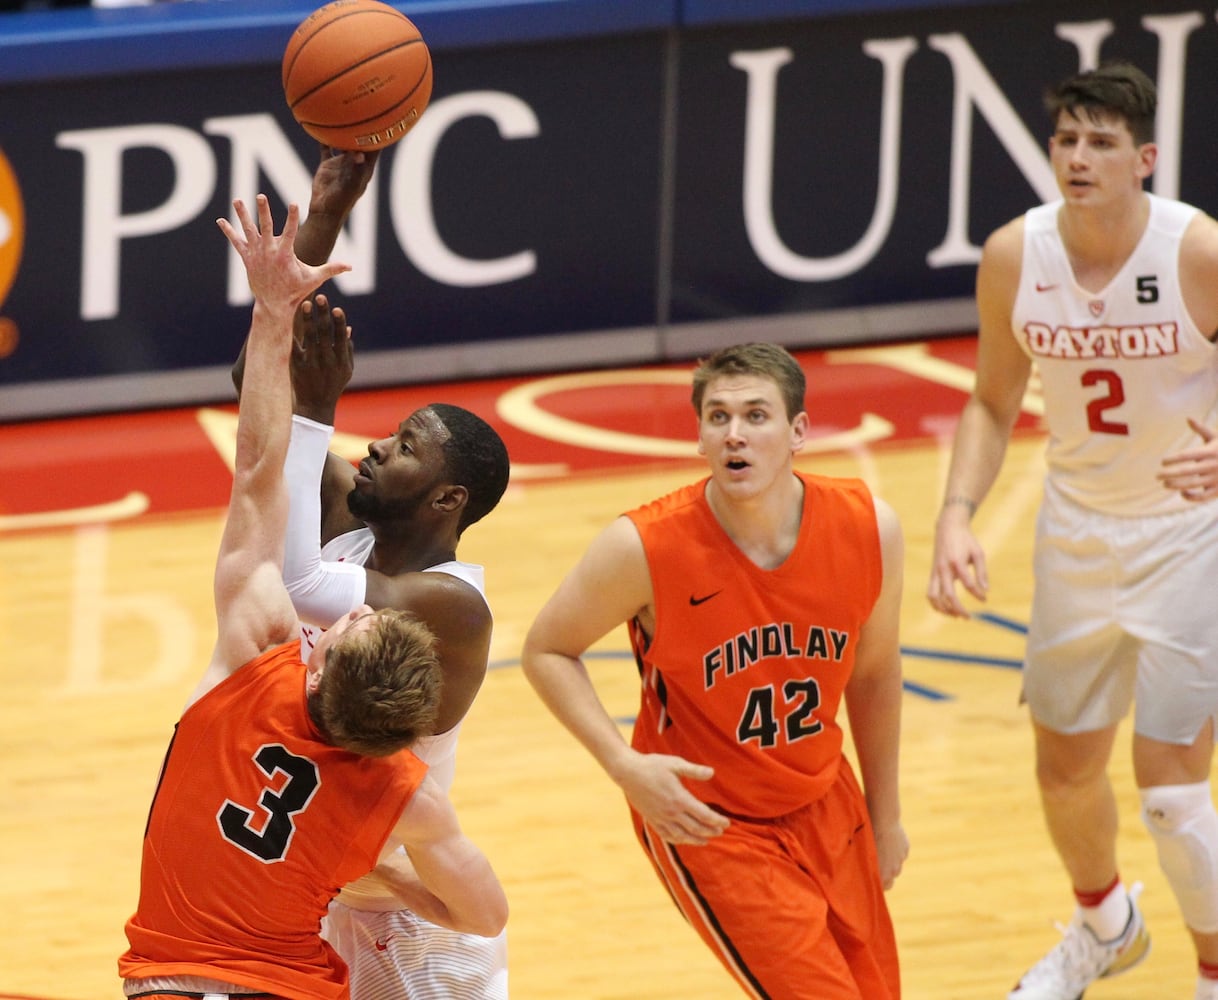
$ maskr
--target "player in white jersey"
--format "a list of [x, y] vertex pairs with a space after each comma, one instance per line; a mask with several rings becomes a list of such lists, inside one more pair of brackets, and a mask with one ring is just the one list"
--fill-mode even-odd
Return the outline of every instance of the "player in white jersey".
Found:
[[[372, 442], [359, 468], [328, 451], [338, 400], [353, 371], [353, 353], [345, 314], [319, 295], [298, 311], [292, 373], [295, 413], [285, 475], [291, 498], [283, 574], [300, 619], [316, 627], [301, 634], [306, 646], [323, 629], [366, 600], [415, 613], [436, 635], [444, 681], [435, 734], [418, 741], [417, 754], [429, 764], [429, 774], [448, 790], [453, 782], [458, 732], [487, 671], [492, 623], [481, 567], [456, 560], [461, 533], [496, 507], [507, 485], [510, 461], [502, 439], [483, 419], [459, 407], [436, 403], [412, 413], [388, 438]], [[418, 880], [403, 852], [342, 890], [327, 916], [322, 932], [349, 965], [353, 1000], [507, 1000], [506, 935], [490, 938], [456, 933], [425, 920], [406, 907]], [[326, 152], [315, 174], [309, 212], [294, 245], [300, 260], [326, 260], [341, 226], [371, 178], [376, 154]], [[233, 376], [239, 390], [244, 358], [238, 359]]]
[[[435, 734], [418, 742], [416, 751], [446, 790], [452, 787], [460, 723], [486, 670], [491, 622], [481, 567], [454, 558], [467, 499], [493, 508], [507, 483], [508, 459], [498, 435], [471, 412], [434, 403], [407, 418], [392, 438], [372, 443], [358, 470], [327, 451], [333, 425], [296, 415], [286, 468], [291, 504], [284, 564], [285, 581], [301, 619], [323, 628], [341, 617], [343, 607], [372, 595], [391, 606], [413, 611], [437, 633], [445, 675], [445, 696]], [[457, 933], [424, 920], [405, 907], [399, 891], [415, 880], [407, 859], [401, 854], [342, 890], [330, 909], [322, 934], [348, 963], [354, 1000], [507, 1000], [506, 934], [491, 939]], [[297, 409], [319, 410], [297, 378]], [[446, 452], [459, 439], [478, 445], [457, 458]], [[321, 629], [304, 628], [301, 642], [309, 646]], [[341, 517], [340, 499], [349, 504], [346, 520]], [[296, 357], [307, 360], [316, 342]]]
[[938, 526], [927, 599], [944, 614], [967, 617], [955, 583], [982, 601], [988, 589], [987, 566], [969, 520], [996, 480], [1034, 366], [1041, 379], [1049, 439], [1044, 497], [1037, 521], [1033, 597], [1022, 688], [1034, 725], [1037, 777], [1048, 830], [1074, 890], [1077, 910], [1061, 942], [1019, 979], [1010, 1000], [1077, 1000], [1093, 980], [1128, 970], [1145, 956], [1150, 941], [1135, 901], [1141, 886], [1125, 889], [1117, 865], [1117, 807], [1107, 768], [1118, 724], [1134, 705], [1133, 755], [1143, 817], [1199, 957], [1196, 1000], [1218, 1000], [1218, 822], [1209, 783], [1218, 708], [1218, 621], [1208, 596], [1218, 567], [1218, 349], [1218, 222], [1191, 206], [1150, 195], [1143, 186], [1155, 167], [1155, 87], [1144, 73], [1124, 62], [1071, 76], [1046, 101], [1054, 126], [1049, 152], [1062, 199], [1032, 210], [995, 231], [987, 240], [976, 279], [980, 324], [975, 388], [960, 417]]
[[[322, 935], [349, 964], [352, 1000], [506, 1000], [508, 994], [506, 931], [491, 939], [455, 932], [429, 922], [403, 907], [403, 900], [393, 889], [403, 876], [410, 878], [409, 862], [401, 855], [341, 890], [322, 926]], [[365, 526], [339, 535], [321, 548], [319, 573], [337, 573], [342, 579], [336, 583], [295, 581], [288, 591], [298, 590], [315, 618], [332, 619], [332, 611], [358, 592], [360, 575], [338, 567], [363, 567], [372, 555], [376, 538]], [[318, 514], [318, 476], [330, 430], [296, 417], [287, 468], [294, 509], [310, 516]], [[429, 765], [429, 775], [449, 792], [455, 776], [457, 744], [461, 721], [444, 731], [419, 740], [412, 750]], [[444, 574], [465, 582], [486, 601], [483, 566], [454, 560], [424, 568], [422, 572]], [[302, 648], [310, 648], [324, 629], [301, 623]], [[293, 550], [293, 564], [308, 545]], [[304, 527], [289, 523], [290, 532]]]

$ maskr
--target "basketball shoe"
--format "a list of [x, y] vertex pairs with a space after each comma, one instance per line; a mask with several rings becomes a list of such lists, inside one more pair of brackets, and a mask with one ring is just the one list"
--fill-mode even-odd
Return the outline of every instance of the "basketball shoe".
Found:
[[1145, 958], [1150, 949], [1150, 939], [1136, 901], [1142, 890], [1142, 883], [1135, 883], [1129, 891], [1130, 913], [1126, 927], [1118, 937], [1110, 941], [1100, 941], [1082, 919], [1081, 910], [1077, 909], [1069, 926], [1062, 928], [1063, 938], [1047, 955], [1026, 972], [1008, 996], [1008, 1000], [1082, 1000], [1085, 989], [1097, 979], [1116, 975], [1127, 971]]

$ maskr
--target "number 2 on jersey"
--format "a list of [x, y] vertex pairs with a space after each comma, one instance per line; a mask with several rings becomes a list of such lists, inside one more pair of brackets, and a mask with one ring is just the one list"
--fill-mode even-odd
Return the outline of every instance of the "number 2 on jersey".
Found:
[[1092, 369], [1083, 373], [1080, 380], [1083, 388], [1089, 388], [1099, 385], [1105, 386], [1105, 394], [1089, 401], [1086, 408], [1089, 428], [1092, 432], [1128, 436], [1130, 427], [1126, 423], [1109, 419], [1106, 412], [1121, 406], [1126, 400], [1122, 381], [1118, 373], [1110, 370]]

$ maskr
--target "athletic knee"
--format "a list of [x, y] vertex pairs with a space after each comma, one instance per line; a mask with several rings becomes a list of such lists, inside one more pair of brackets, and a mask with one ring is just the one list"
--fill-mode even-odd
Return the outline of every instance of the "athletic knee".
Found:
[[1107, 774], [1105, 769], [1090, 762], [1076, 764], [1056, 758], [1038, 760], [1036, 768], [1037, 782], [1042, 794], [1046, 796], [1076, 800], [1081, 797], [1104, 793], [1109, 787]]
[[1109, 789], [1107, 770], [1112, 740], [1111, 730], [1080, 734], [1057, 733], [1037, 725], [1036, 734], [1036, 777], [1042, 793], [1050, 795], [1070, 796], [1106, 794]]
[[1218, 813], [1215, 809], [1208, 781], [1193, 784], [1152, 786], [1140, 790], [1143, 821], [1156, 844], [1160, 865], [1176, 896], [1186, 923], [1193, 930], [1204, 933], [1218, 932]]
[[1143, 819], [1152, 833], [1157, 832], [1171, 833], [1179, 831], [1204, 813], [1214, 811], [1208, 781], [1190, 784], [1176, 785], [1159, 785], [1140, 789]]

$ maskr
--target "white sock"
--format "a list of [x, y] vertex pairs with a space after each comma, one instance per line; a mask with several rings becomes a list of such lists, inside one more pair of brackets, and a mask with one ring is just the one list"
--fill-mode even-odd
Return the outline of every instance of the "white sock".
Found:
[[1112, 941], [1121, 935], [1127, 926], [1132, 912], [1127, 891], [1122, 883], [1118, 882], [1097, 906], [1080, 907], [1083, 921], [1102, 942]]

